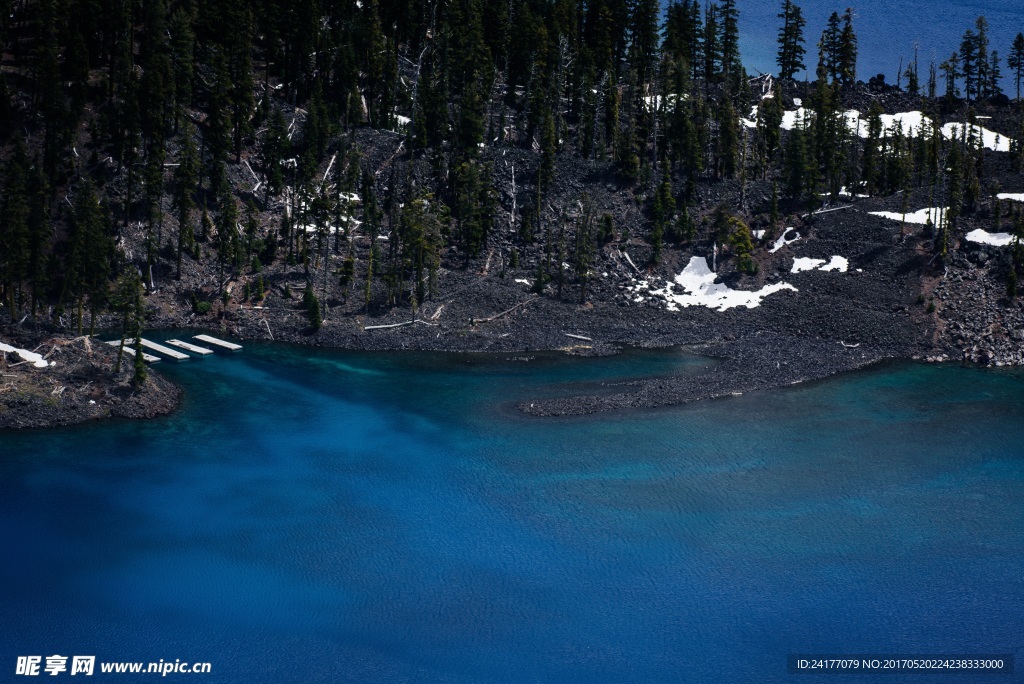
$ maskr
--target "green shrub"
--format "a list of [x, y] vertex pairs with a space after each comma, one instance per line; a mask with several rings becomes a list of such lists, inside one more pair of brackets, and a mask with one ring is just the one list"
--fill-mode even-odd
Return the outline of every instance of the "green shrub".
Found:
[[311, 327], [314, 331], [319, 330], [322, 326], [322, 320], [320, 304], [312, 288], [307, 286], [303, 295], [303, 303], [306, 309], [307, 316]]

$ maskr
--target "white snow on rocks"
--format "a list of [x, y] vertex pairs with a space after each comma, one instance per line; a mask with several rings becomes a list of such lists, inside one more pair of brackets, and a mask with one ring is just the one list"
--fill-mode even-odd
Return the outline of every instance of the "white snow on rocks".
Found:
[[[787, 227], [776, 241], [773, 246], [769, 251], [771, 253], [775, 253], [784, 246], [793, 243], [800, 239], [800, 234], [791, 227]], [[792, 231], [796, 236], [787, 240], [787, 236]]]
[[970, 232], [966, 235], [966, 241], [1000, 247], [1011, 245], [1014, 239], [1013, 236], [1007, 233], [990, 233], [982, 229], [977, 229]]
[[[884, 133], [898, 128], [906, 136], [917, 137], [933, 125], [932, 120], [917, 110], [879, 116]], [[1011, 139], [998, 133], [974, 124], [970, 130], [981, 142], [982, 146], [993, 151], [1010, 152]], [[869, 137], [869, 119], [867, 115], [855, 110], [848, 110], [839, 115], [844, 118], [848, 130], [863, 138]], [[785, 130], [791, 130], [803, 124], [813, 112], [802, 107], [800, 101], [795, 98], [794, 103], [799, 108], [784, 112], [781, 128]], [[953, 122], [942, 125], [941, 132], [949, 140], [961, 138], [966, 124]], [[757, 108], [755, 107], [749, 119], [741, 119], [742, 124], [749, 128], [756, 128]]]
[[0, 342], [0, 352], [6, 353], [11, 352], [15, 353], [25, 361], [30, 363], [37, 368], [45, 368], [51, 364], [44, 359], [40, 354], [23, 349], [16, 348], [7, 344]]
[[809, 111], [802, 107], [798, 108], [800, 109], [784, 112], [781, 127], [784, 130], [792, 130], [799, 125], [802, 126], [807, 119]]
[[[1010, 152], [1010, 139], [993, 131], [974, 125], [968, 132], [981, 139], [982, 146], [990, 150], [1002, 152]], [[946, 123], [941, 130], [946, 138], [952, 140], [961, 138], [965, 127], [963, 124], [955, 123]]]
[[818, 270], [825, 271], [837, 271], [843, 273], [847, 272], [849, 269], [849, 262], [847, 258], [837, 255], [833, 255], [827, 265], [823, 266]]
[[1002, 200], [1007, 200], [1019, 202], [1024, 202], [1024, 193], [997, 193], [997, 199]]
[[798, 273], [804, 271], [816, 270], [827, 263], [822, 259], [818, 259], [802, 257], [794, 258], [794, 262], [790, 273]]
[[651, 294], [664, 298], [668, 303], [668, 310], [677, 311], [680, 307], [703, 306], [720, 311], [724, 311], [736, 307], [754, 308], [759, 306], [764, 298], [777, 292], [785, 290], [799, 291], [788, 283], [778, 283], [766, 286], [756, 291], [746, 291], [734, 290], [723, 283], [715, 283], [716, 275], [708, 266], [706, 258], [693, 256], [683, 272], [675, 277], [674, 283], [684, 290], [683, 294], [676, 294], [671, 283], [659, 290], [650, 290]]
[[847, 272], [849, 268], [849, 261], [844, 257], [835, 255], [827, 262], [823, 259], [818, 259], [802, 257], [795, 258], [791, 273], [798, 273], [804, 271], [818, 270], [823, 271], [837, 271], [843, 273]]
[[930, 220], [934, 226], [938, 224], [945, 219], [946, 208], [934, 207], [936, 208], [926, 208], [913, 212], [909, 212], [905, 214], [898, 212], [869, 212], [869, 214], [897, 221], [909, 223], [925, 225]]
[[752, 129], [756, 129], [757, 125], [758, 105], [753, 106], [749, 119], [740, 117], [740, 121], [742, 125], [748, 128]]

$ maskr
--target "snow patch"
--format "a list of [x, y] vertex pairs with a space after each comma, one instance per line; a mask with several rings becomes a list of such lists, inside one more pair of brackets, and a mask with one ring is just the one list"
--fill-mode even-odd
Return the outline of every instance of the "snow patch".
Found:
[[[791, 227], [787, 227], [777, 240], [769, 251], [770, 253], [774, 253], [783, 247], [800, 239], [800, 234]], [[786, 237], [792, 230], [796, 236], [792, 239], [787, 241]]]
[[793, 130], [798, 125], [802, 126], [810, 112], [802, 107], [798, 108], [800, 109], [784, 112], [781, 127], [784, 130]]
[[[667, 284], [663, 289], [649, 291], [654, 295], [664, 298], [668, 303], [668, 309], [672, 311], [691, 306], [703, 306], [720, 311], [724, 311], [736, 307], [754, 308], [759, 306], [764, 298], [777, 292], [785, 290], [799, 291], [789, 283], [778, 283], [766, 286], [756, 291], [744, 291], [734, 290], [723, 283], [715, 283], [717, 275], [710, 270], [706, 258], [693, 256], [683, 271], [674, 278], [674, 283], [684, 290], [684, 294], [675, 294], [672, 284]], [[636, 301], [642, 301], [643, 297], [639, 296]]]
[[804, 271], [816, 270], [827, 263], [824, 259], [818, 259], [802, 257], [794, 258], [794, 262], [790, 273], [798, 273]]
[[997, 193], [997, 199], [1003, 200], [1007, 200], [1019, 202], [1024, 202], [1024, 193]]
[[50, 364], [40, 354], [23, 349], [16, 348], [7, 344], [0, 342], [0, 352], [11, 352], [16, 353], [19, 357], [28, 362], [37, 368], [47, 368]]
[[926, 208], [913, 212], [909, 212], [905, 214], [897, 212], [869, 212], [869, 214], [897, 221], [922, 225], [927, 224], [930, 220], [933, 225], [937, 225], [945, 219], [946, 208], [934, 207], [936, 208]]
[[829, 263], [819, 269], [822, 271], [837, 271], [843, 273], [847, 272], [849, 269], [849, 262], [847, 258], [841, 256], [833, 255], [830, 260]]
[[982, 229], [977, 229], [970, 232], [966, 235], [966, 240], [970, 242], [1000, 247], [1007, 246], [1013, 243], [1014, 239], [1013, 236], [1007, 233], [990, 233]]
[[824, 259], [818, 259], [802, 257], [795, 258], [791, 271], [791, 273], [798, 273], [804, 271], [818, 270], [821, 271], [837, 271], [843, 273], [847, 272], [849, 268], [849, 261], [843, 256], [833, 255], [827, 263]]
[[[919, 110], [890, 114], [883, 114], [879, 116], [884, 136], [888, 131], [899, 130], [906, 136], [917, 137], [932, 127], [933, 121]], [[982, 146], [992, 151], [1010, 152], [1011, 139], [996, 132], [974, 124], [969, 131], [980, 140]], [[848, 130], [862, 138], [869, 137], [869, 117], [856, 110], [847, 110], [841, 114]], [[814, 113], [803, 108], [801, 99], [793, 98], [797, 109], [784, 112], [781, 128], [785, 130], [792, 130]], [[959, 139], [962, 135], [966, 124], [951, 122], [942, 126], [941, 131], [945, 138], [952, 140]], [[741, 119], [742, 125], [752, 128], [756, 126], [756, 107], [748, 119]]]
[[[981, 140], [982, 146], [992, 151], [1005, 152], [1010, 152], [1010, 139], [995, 132], [973, 124], [968, 131], [968, 136], [973, 135]], [[955, 123], [947, 123], [941, 128], [942, 132], [947, 139], [953, 140], [961, 138], [965, 128], [965, 124]]]

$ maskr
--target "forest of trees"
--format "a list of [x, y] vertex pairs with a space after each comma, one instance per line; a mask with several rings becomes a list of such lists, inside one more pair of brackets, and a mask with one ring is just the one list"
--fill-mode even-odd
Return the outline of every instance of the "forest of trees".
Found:
[[[276, 262], [302, 266], [308, 280], [303, 301], [316, 328], [328, 279], [366, 305], [413, 305], [432, 297], [441, 261], [453, 246], [463, 268], [492, 244], [500, 211], [513, 212], [495, 188], [494, 148], [535, 150], [536, 163], [518, 181], [532, 193], [515, 205], [509, 264], [535, 254], [537, 286], [571, 277], [584, 293], [594, 252], [617, 237], [611, 218], [580, 196], [571, 222], [547, 201], [566, 157], [606, 163], [622, 186], [632, 187], [644, 214], [655, 263], [668, 245], [685, 245], [698, 234], [698, 216], [735, 253], [739, 270], [752, 269], [748, 207], [699, 208], [700, 184], [773, 181], [772, 215], [816, 206], [845, 187], [879, 195], [922, 186], [951, 207], [947, 225], [935, 231], [935, 249], [943, 254], [958, 215], [974, 210], [982, 194], [980, 144], [970, 136], [950, 142], [937, 131], [883, 131], [878, 104], [864, 114], [870, 135], [863, 141], [842, 124], [843, 103], [858, 87], [856, 33], [851, 9], [833, 13], [819, 35], [811, 35], [797, 3], [783, 0], [779, 14], [778, 80], [749, 79], [739, 49], [737, 2], [630, 0], [448, 0], [342, 0], [326, 4], [311, 0], [0, 0], [0, 136], [0, 295], [10, 319], [70, 316], [76, 330], [89, 330], [100, 311], [117, 311], [127, 326], [140, 326], [139, 303], [130, 288], [154, 288], [181, 278], [183, 261], [215, 261], [220, 283], [246, 273], [248, 297], [263, 295], [263, 269]], [[908, 64], [899, 79], [935, 122], [954, 114], [970, 121], [981, 103], [1003, 103], [1003, 65], [1019, 104], [1024, 62], [1024, 36], [1019, 34], [1003, 58], [989, 41], [986, 21], [980, 17], [956, 51], [938, 65]], [[781, 132], [783, 83], [806, 71], [813, 73], [803, 126]], [[370, 166], [357, 140], [364, 130], [397, 131], [401, 164]], [[124, 239], [133, 226], [145, 232], [144, 250], [126, 251]], [[357, 229], [371, 241], [368, 253], [357, 252], [352, 235]], [[231, 180], [257, 177], [257, 190]], [[572, 258], [575, 268], [569, 275], [557, 265]], [[1012, 153], [1019, 168], [1024, 151], [1016, 144]]]

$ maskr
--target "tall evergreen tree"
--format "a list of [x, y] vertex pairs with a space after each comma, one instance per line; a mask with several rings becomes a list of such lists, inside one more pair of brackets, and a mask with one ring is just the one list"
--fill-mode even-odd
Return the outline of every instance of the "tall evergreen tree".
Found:
[[630, 57], [637, 72], [639, 82], [641, 86], [649, 81], [653, 74], [659, 46], [658, 31], [660, 4], [658, 0], [634, 0], [630, 18], [631, 30]]
[[191, 213], [195, 206], [193, 197], [198, 185], [198, 160], [190, 125], [186, 125], [184, 130], [182, 150], [178, 166], [175, 171], [175, 205], [177, 210], [178, 226], [178, 236], [176, 254], [176, 279], [181, 280], [183, 253], [192, 249], [194, 241], [194, 229], [191, 222]]
[[803, 59], [805, 54], [803, 30], [806, 24], [800, 7], [790, 0], [784, 0], [782, 12], [777, 16], [783, 20], [783, 25], [780, 30], [778, 39], [779, 47], [777, 61], [779, 68], [779, 79], [792, 79], [795, 73], [806, 68]]
[[1018, 33], [1013, 42], [1010, 53], [1007, 59], [1007, 64], [1013, 73], [1016, 90], [1016, 98], [1019, 102], [1021, 98], [1021, 82], [1024, 77], [1024, 33]]
[[858, 42], [856, 34], [853, 28], [853, 12], [852, 8], [847, 8], [843, 16], [843, 25], [840, 35], [838, 57], [838, 76], [840, 84], [845, 87], [852, 86], [856, 81], [857, 72]]
[[20, 309], [20, 293], [22, 284], [28, 275], [28, 269], [30, 257], [29, 242], [29, 210], [27, 161], [23, 146], [19, 143], [15, 149], [15, 154], [7, 166], [4, 178], [4, 187], [2, 205], [3, 210], [0, 216], [0, 285], [2, 285], [9, 314], [12, 319], [16, 319]]
[[739, 49], [739, 30], [738, 25], [739, 15], [736, 0], [721, 0], [721, 8], [722, 36], [721, 40], [722, 58], [722, 71], [723, 77], [735, 96], [738, 92], [743, 70]]

